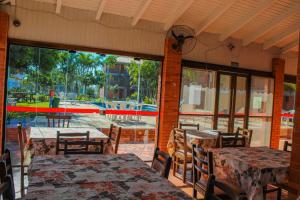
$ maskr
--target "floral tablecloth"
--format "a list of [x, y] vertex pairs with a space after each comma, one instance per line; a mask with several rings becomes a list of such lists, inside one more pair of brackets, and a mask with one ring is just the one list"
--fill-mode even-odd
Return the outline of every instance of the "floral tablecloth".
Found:
[[[29, 142], [27, 146], [27, 150], [31, 152], [31, 156], [44, 155], [55, 155], [56, 153], [56, 139], [57, 131], [60, 131], [62, 133], [83, 133], [89, 131], [90, 135], [90, 140], [95, 141], [99, 141], [103, 140], [104, 142], [108, 140], [108, 136], [104, 134], [100, 131], [95, 128], [91, 128], [89, 127], [85, 128], [81, 127], [77, 128], [60, 128], [38, 127], [31, 127], [28, 134]], [[111, 144], [109, 144], [110, 146], [105, 147], [106, 151], [104, 152], [112, 152], [112, 149]]]
[[[205, 149], [212, 148], [216, 147], [217, 143], [218, 136], [218, 132], [217, 131], [207, 130], [201, 130], [203, 131], [195, 130], [186, 130], [187, 138], [187, 144], [191, 149], [192, 144], [195, 144], [200, 146], [204, 148]], [[169, 154], [172, 155], [173, 155], [174, 151], [174, 138], [173, 131], [171, 131], [168, 142], [167, 146]]]
[[188, 200], [192, 199], [179, 189], [172, 185], [167, 179], [163, 178], [135, 155], [131, 154], [119, 154], [115, 155], [72, 155], [42, 156], [38, 156], [34, 158], [32, 163], [29, 167], [29, 183], [28, 192], [24, 199], [29, 200], [39, 199], [46, 200], [61, 199], [59, 200], [70, 199], [99, 199], [103, 200], [107, 199], [134, 200], [140, 199], [147, 200]]
[[290, 153], [282, 151], [271, 149], [267, 147], [253, 147], [249, 148], [245, 147], [239, 148], [232, 148], [210, 149], [213, 153], [214, 161], [214, 172], [217, 178], [224, 179], [234, 185], [246, 192], [249, 200], [263, 200], [263, 194], [262, 187], [270, 183], [286, 183], [288, 176], [288, 170], [290, 163]]

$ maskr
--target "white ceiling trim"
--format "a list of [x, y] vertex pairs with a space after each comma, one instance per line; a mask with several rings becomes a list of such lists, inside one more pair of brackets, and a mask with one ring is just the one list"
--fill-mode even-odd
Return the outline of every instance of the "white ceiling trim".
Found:
[[141, 4], [141, 6], [139, 7], [137, 12], [133, 18], [131, 25], [134, 26], [136, 25], [143, 15], [147, 9], [150, 5], [152, 1], [153, 0], [144, 0]]
[[299, 44], [299, 40], [296, 40], [288, 44], [281, 49], [281, 53], [284, 54], [288, 52], [292, 49], [298, 46]]
[[168, 30], [187, 10], [192, 5], [195, 0], [187, 0], [189, 1], [185, 1], [177, 7], [177, 9], [167, 18], [164, 28], [164, 30]]
[[243, 27], [248, 23], [253, 20], [253, 19], [264, 11], [267, 7], [271, 6], [273, 2], [278, 1], [276, 0], [266, 0], [264, 1], [258, 5], [256, 9], [255, 9], [246, 16], [244, 17], [235, 24], [230, 28], [226, 31], [224, 31], [221, 35], [219, 39], [221, 41], [223, 41], [230, 36], [239, 30]]
[[55, 12], [58, 14], [60, 14], [62, 5], [62, 0], [57, 0], [56, 3], [56, 8]]
[[232, 5], [237, 1], [235, 0], [230, 0], [230, 1], [225, 4], [227, 5], [221, 5], [206, 17], [196, 31], [196, 35], [199, 35], [201, 33], [212, 24], [221, 16], [229, 9], [230, 9]]
[[107, 0], [101, 0], [99, 4], [99, 5], [96, 15], [96, 20], [100, 20], [104, 10], [105, 6], [107, 2]]
[[274, 27], [287, 18], [295, 14], [300, 11], [300, 3], [294, 7], [290, 8], [287, 12], [282, 15], [280, 15], [273, 20], [268, 24], [261, 27], [260, 28], [260, 29], [255, 31], [255, 32], [250, 35], [249, 34], [243, 42], [244, 47], [245, 46], [249, 44], [257, 39], [262, 36], [269, 31]]

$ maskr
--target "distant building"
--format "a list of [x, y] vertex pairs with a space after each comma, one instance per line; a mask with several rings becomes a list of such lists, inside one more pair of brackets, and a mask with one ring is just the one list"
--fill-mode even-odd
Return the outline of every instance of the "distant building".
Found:
[[131, 59], [126, 57], [118, 57], [117, 60], [117, 64], [114, 66], [104, 66], [104, 71], [106, 75], [106, 83], [104, 89], [104, 94], [106, 98], [106, 99], [117, 100], [126, 100], [126, 98], [130, 96], [131, 92], [130, 91], [130, 77], [126, 67], [127, 66], [131, 63]]

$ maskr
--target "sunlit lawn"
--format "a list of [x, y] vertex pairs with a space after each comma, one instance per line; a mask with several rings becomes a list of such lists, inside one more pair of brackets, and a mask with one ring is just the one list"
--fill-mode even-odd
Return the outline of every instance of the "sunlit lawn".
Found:
[[49, 103], [48, 101], [46, 102], [34, 102], [36, 103], [32, 102], [27, 102], [17, 103], [16, 106], [20, 106], [33, 107], [44, 107], [48, 108], [49, 107]]

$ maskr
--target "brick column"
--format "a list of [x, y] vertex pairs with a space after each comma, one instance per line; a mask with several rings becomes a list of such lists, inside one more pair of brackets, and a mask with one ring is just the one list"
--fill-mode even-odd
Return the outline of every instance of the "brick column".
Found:
[[280, 136], [281, 118], [281, 113], [283, 101], [284, 85], [284, 68], [285, 62], [283, 59], [277, 58], [273, 58], [272, 61], [272, 65], [274, 76], [274, 94], [273, 99], [274, 97], [273, 104], [273, 113], [272, 122], [271, 135], [271, 139], [270, 144], [272, 148], [278, 149], [279, 145]]
[[172, 44], [171, 40], [166, 40], [164, 50], [164, 58], [162, 74], [161, 87], [160, 115], [159, 122], [159, 127], [158, 146], [161, 150], [166, 151], [167, 149], [167, 144], [171, 130], [173, 128], [178, 126], [179, 108], [180, 95], [181, 65], [181, 54], [178, 53], [171, 49], [171, 44]]
[[[297, 81], [295, 105], [294, 128], [292, 142], [291, 163], [290, 167], [289, 186], [293, 188], [298, 191], [298, 197], [300, 194], [300, 86], [300, 39], [299, 41], [298, 61], [297, 76]], [[289, 199], [292, 200], [296, 199], [296, 197], [292, 195], [294, 194], [289, 194]], [[299, 40], [300, 38], [300, 33], [299, 35]]]
[[4, 120], [5, 122], [4, 115], [4, 95], [6, 83], [5, 81], [6, 71], [6, 64], [7, 44], [8, 33], [9, 21], [9, 15], [6, 13], [0, 11], [0, 154], [2, 154], [2, 152], [3, 144], [2, 144], [4, 132], [3, 133]]

